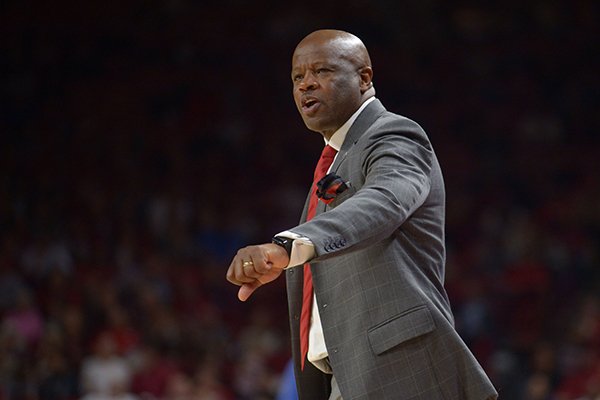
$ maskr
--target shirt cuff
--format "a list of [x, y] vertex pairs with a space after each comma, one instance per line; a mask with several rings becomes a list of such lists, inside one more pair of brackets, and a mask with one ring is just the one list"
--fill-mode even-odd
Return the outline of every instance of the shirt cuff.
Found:
[[290, 255], [290, 260], [288, 265], [284, 269], [290, 268], [295, 266], [302, 265], [308, 261], [315, 257], [316, 254], [314, 246], [310, 239], [289, 231], [285, 231], [275, 235], [278, 236], [285, 237], [293, 240]]

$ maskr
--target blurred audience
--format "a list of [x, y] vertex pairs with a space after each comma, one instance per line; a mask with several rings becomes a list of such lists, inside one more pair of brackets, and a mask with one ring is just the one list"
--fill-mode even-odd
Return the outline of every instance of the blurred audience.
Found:
[[600, 391], [600, 119], [597, 107], [600, 94], [599, 5], [592, 0], [447, 4], [440, 0], [410, 2], [374, 1], [366, 7], [350, 0], [342, 8], [320, 4], [321, 18], [310, 14], [310, 8], [259, 0], [250, 8], [231, 3], [180, 0], [155, 3], [123, 2], [116, 8], [100, 2], [31, 4], [11, 0], [2, 6], [0, 21], [3, 30], [0, 100], [0, 400], [140, 399], [189, 400], [275, 399], [290, 355], [284, 282], [265, 289], [249, 304], [241, 304], [223, 276], [234, 251], [244, 244], [261, 242], [297, 222], [321, 140], [306, 132], [291, 100], [288, 70], [294, 44], [309, 31], [326, 26], [350, 30], [362, 37], [372, 53], [378, 94], [392, 110], [418, 120], [430, 135], [443, 166], [447, 189], [447, 286], [460, 331], [494, 381], [504, 400], [599, 400]]

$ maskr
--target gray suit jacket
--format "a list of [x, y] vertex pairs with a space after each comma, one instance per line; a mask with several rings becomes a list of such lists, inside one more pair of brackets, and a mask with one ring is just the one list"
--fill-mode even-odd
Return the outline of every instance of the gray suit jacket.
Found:
[[[479, 364], [456, 332], [448, 298], [443, 287], [445, 262], [444, 230], [445, 198], [443, 179], [437, 159], [425, 132], [413, 121], [386, 111], [377, 99], [364, 109], [350, 129], [331, 170], [352, 184], [329, 205], [319, 202], [317, 214], [311, 221], [302, 223], [290, 231], [312, 239], [317, 257], [311, 261], [314, 287], [332, 368], [344, 399], [481, 400], [496, 398], [496, 391]], [[286, 273], [293, 353], [300, 400], [328, 399], [330, 377], [322, 373], [307, 362], [302, 373], [299, 366], [299, 317], [301, 312], [303, 271], [301, 267], [288, 269]], [[306, 219], [306, 206], [301, 220]]]

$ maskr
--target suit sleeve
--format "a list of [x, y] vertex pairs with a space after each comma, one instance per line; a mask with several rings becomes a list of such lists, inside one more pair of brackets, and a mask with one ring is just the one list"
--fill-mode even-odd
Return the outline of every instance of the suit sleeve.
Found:
[[360, 140], [366, 140], [365, 145], [359, 147], [361, 150], [359, 167], [365, 183], [354, 195], [335, 208], [320, 214], [311, 220], [289, 230], [299, 235], [309, 238], [315, 246], [316, 257], [312, 261], [318, 261], [365, 247], [389, 237], [421, 206], [427, 197], [431, 188], [430, 173], [434, 155], [430, 143], [421, 128], [415, 122], [399, 124], [394, 121], [382, 126], [373, 134], [363, 136]]

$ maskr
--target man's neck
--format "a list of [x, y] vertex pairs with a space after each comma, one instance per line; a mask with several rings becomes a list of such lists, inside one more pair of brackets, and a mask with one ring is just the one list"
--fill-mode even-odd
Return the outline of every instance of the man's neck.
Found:
[[325, 143], [331, 146], [338, 151], [339, 151], [342, 145], [349, 130], [354, 122], [358, 117], [363, 110], [376, 98], [373, 96], [364, 101], [361, 105], [343, 125], [341, 126], [328, 138], [324, 135]]

